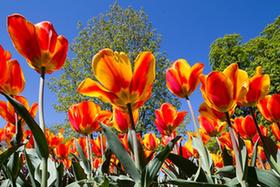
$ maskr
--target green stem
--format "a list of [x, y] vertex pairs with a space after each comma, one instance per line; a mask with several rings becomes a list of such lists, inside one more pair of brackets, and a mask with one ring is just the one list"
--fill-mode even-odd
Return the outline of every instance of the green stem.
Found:
[[[39, 113], [39, 125], [43, 132], [45, 132], [45, 128], [44, 113], [44, 91], [45, 73], [45, 69], [46, 68], [42, 67], [41, 76], [40, 75], [39, 93], [38, 101]], [[47, 180], [48, 178], [47, 173], [48, 175], [47, 166], [47, 158], [42, 158], [42, 172], [41, 183], [41, 187], [47, 187]]]
[[189, 108], [192, 119], [195, 129], [196, 133], [197, 131], [198, 136], [200, 136], [199, 129], [198, 131], [198, 126], [194, 112], [192, 105], [188, 97], [186, 97], [187, 105], [188, 103], [188, 108]]
[[129, 114], [131, 125], [131, 129], [133, 145], [133, 149], [134, 157], [136, 168], [140, 170], [141, 169], [140, 164], [140, 160], [137, 142], [136, 128], [135, 127], [134, 121], [132, 108], [130, 103], [128, 104], [127, 105], [127, 106]]
[[101, 131], [99, 135], [100, 141], [101, 157], [102, 158], [104, 154], [103, 148], [103, 144], [102, 131]]
[[91, 179], [92, 177], [92, 167], [93, 163], [92, 158], [92, 151], [91, 142], [91, 138], [90, 134], [86, 136], [87, 144], [86, 143], [87, 147], [88, 159], [90, 162], [90, 167], [89, 165], [90, 171], [90, 173], [88, 175], [88, 179]]
[[[239, 152], [239, 150], [236, 143], [234, 134], [231, 124], [230, 117], [228, 113], [229, 112], [225, 112], [227, 122], [229, 130], [231, 140], [235, 156], [236, 163], [236, 167], [237, 175], [239, 175], [239, 180], [242, 180], [243, 176], [243, 173], [241, 160]], [[243, 183], [243, 181], [239, 181], [240, 183]], [[244, 184], [240, 184], [242, 185]]]

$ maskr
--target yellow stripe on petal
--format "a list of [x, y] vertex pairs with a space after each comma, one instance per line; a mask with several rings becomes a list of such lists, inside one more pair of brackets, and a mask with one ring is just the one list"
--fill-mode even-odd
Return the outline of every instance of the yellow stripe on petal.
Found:
[[114, 103], [117, 98], [112, 92], [110, 92], [104, 88], [97, 82], [89, 78], [86, 78], [85, 80], [81, 82], [77, 89], [78, 92], [84, 95], [92, 97], [96, 97], [99, 98], [105, 102], [109, 102]]
[[95, 76], [100, 83], [107, 89], [115, 93], [120, 91], [121, 89], [125, 89], [129, 87], [132, 76], [132, 72], [131, 65], [129, 59], [125, 53], [120, 53], [114, 52], [110, 49], [103, 49], [93, 57], [92, 64], [92, 69]]

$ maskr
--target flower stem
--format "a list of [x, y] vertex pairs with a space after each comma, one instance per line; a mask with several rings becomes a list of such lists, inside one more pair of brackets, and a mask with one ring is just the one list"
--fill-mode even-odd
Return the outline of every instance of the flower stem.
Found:
[[103, 147], [103, 142], [102, 133], [101, 131], [99, 135], [100, 143], [101, 156], [101, 160], [104, 154]]
[[[46, 68], [42, 67], [41, 76], [40, 75], [39, 93], [38, 101], [39, 107], [39, 125], [43, 132], [45, 132], [45, 128], [44, 113], [44, 106], [43, 108], [44, 100], [44, 91], [45, 73], [45, 69]], [[47, 172], [48, 174], [47, 168], [48, 164], [47, 163], [47, 158], [42, 157], [42, 174], [41, 183], [41, 187], [47, 187], [47, 178], [48, 180]]]
[[188, 108], [189, 108], [192, 119], [195, 129], [196, 133], [197, 131], [198, 136], [200, 136], [200, 134], [198, 130], [198, 127], [196, 119], [192, 105], [188, 97], [186, 97], [187, 105], [188, 103]]
[[135, 164], [137, 169], [140, 169], [140, 160], [137, 142], [136, 128], [135, 127], [133, 115], [131, 104], [130, 103], [128, 104], [127, 105], [128, 110], [131, 123], [131, 129], [132, 137], [133, 145], [133, 149]]
[[86, 144], [87, 142], [86, 147], [87, 145], [88, 160], [90, 161], [90, 165], [89, 167], [90, 173], [88, 173], [88, 179], [91, 179], [92, 177], [92, 164], [93, 166], [92, 159], [92, 155], [91, 140], [91, 136], [89, 133], [86, 137], [86, 141], [87, 139]]

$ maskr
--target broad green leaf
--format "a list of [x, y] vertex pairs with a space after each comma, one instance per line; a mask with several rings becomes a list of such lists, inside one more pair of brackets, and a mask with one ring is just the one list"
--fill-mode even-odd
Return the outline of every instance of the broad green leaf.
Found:
[[75, 144], [77, 149], [77, 151], [79, 155], [79, 159], [81, 167], [83, 168], [86, 174], [88, 174], [92, 171], [91, 170], [90, 164], [84, 153], [82, 148], [79, 143], [75, 140]]
[[198, 167], [191, 161], [190, 160], [178, 155], [171, 153], [168, 155], [168, 159], [174, 164], [182, 171], [185, 176], [190, 177], [196, 173], [198, 169]]
[[87, 177], [86, 173], [85, 173], [83, 168], [82, 168], [78, 162], [74, 161], [72, 161], [72, 168], [75, 178], [76, 181], [79, 181], [87, 178]]
[[4, 93], [2, 93], [12, 105], [17, 113], [22, 117], [32, 132], [34, 140], [35, 140], [36, 148], [39, 152], [42, 157], [47, 158], [49, 154], [47, 141], [45, 135], [39, 126], [35, 121], [26, 108], [20, 103], [16, 100], [10, 96]]
[[258, 153], [257, 152], [258, 140], [257, 140], [254, 145], [253, 150], [251, 162], [250, 166], [253, 167], [255, 167], [257, 155]]
[[111, 130], [110, 128], [104, 125], [101, 125], [103, 131], [105, 136], [106, 136], [107, 142], [111, 150], [116, 156], [124, 167], [126, 172], [136, 181], [140, 181], [141, 179], [140, 173], [137, 169], [134, 163], [127, 152], [118, 138]]
[[164, 182], [160, 183], [163, 184], [169, 184], [181, 186], [194, 187], [199, 187], [203, 186], [210, 187], [224, 187], [227, 185], [219, 184], [213, 184], [201, 182], [195, 182], [182, 179], [175, 179], [171, 180], [168, 180]]
[[63, 187], [62, 180], [63, 180], [64, 172], [64, 167], [63, 163], [59, 163], [57, 167], [56, 168], [56, 176], [57, 174], [56, 183], [56, 187]]
[[26, 149], [24, 149], [24, 152], [23, 150], [25, 158], [28, 171], [28, 173], [31, 183], [32, 187], [36, 187], [40, 186], [38, 182], [35, 180], [34, 175], [35, 170], [33, 165], [27, 152], [26, 153]]
[[242, 167], [243, 175], [242, 179], [245, 180], [246, 180], [248, 169], [248, 154], [247, 149], [244, 142], [240, 137], [239, 139], [239, 146], [241, 150], [240, 151]]
[[221, 168], [217, 169], [218, 170], [214, 173], [217, 174], [234, 174], [235, 172], [235, 167], [231, 165], [227, 165], [229, 166], [225, 166]]
[[13, 153], [17, 151], [16, 150], [22, 145], [15, 145], [9, 148], [1, 154], [0, 155], [0, 166], [2, 166]]
[[109, 169], [111, 160], [112, 152], [110, 149], [106, 149], [105, 153], [103, 157], [104, 160], [105, 158], [105, 160], [102, 165], [101, 168], [102, 173], [107, 173], [107, 174], [109, 173]]
[[170, 153], [173, 149], [173, 148], [176, 143], [176, 142], [182, 137], [178, 136], [176, 137], [168, 143], [166, 147], [154, 157], [154, 159], [148, 163], [144, 169], [144, 172], [142, 176], [142, 183], [143, 185], [148, 187], [155, 179], [162, 165], [167, 158]]
[[257, 168], [251, 167], [249, 167], [248, 170], [248, 180], [252, 185], [252, 183], [254, 184], [256, 183], [261, 185], [262, 186], [269, 186], [273, 187], [280, 186], [280, 177], [277, 177], [272, 171], [262, 170]]

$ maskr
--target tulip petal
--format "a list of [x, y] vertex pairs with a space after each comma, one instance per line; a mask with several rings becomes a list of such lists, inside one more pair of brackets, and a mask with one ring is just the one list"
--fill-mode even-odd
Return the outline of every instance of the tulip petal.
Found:
[[36, 33], [35, 26], [24, 18], [24, 17], [18, 14], [15, 14], [8, 17], [8, 31], [15, 47], [20, 54], [31, 61], [35, 58], [39, 58], [40, 56], [40, 50], [36, 37], [37, 39]]
[[204, 65], [201, 63], [196, 63], [195, 66], [194, 64], [190, 70], [189, 78], [188, 79], [189, 90], [188, 91], [188, 96], [195, 90], [198, 85], [200, 81], [198, 78], [201, 73], [202, 73]]
[[268, 102], [267, 107], [270, 112], [270, 115], [274, 118], [272, 119], [276, 122], [279, 122], [280, 120], [280, 94], [273, 94], [270, 98]]
[[182, 85], [181, 80], [178, 74], [178, 71], [172, 68], [169, 68], [166, 72], [166, 85], [169, 90], [175, 95], [182, 98], [185, 97], [185, 96], [182, 90]]
[[92, 69], [94, 74], [96, 78], [104, 87], [112, 92], [116, 93], [120, 91], [121, 89], [125, 89], [128, 88], [131, 81], [132, 75], [132, 71], [130, 62], [128, 56], [124, 53], [113, 52], [111, 49], [103, 49], [93, 57], [92, 64]]
[[97, 97], [104, 101], [105, 102], [109, 102], [114, 103], [114, 99], [115, 101], [117, 98], [117, 96], [112, 93], [108, 91], [104, 88], [97, 82], [89, 78], [87, 78], [83, 81], [82, 81], [78, 87], [77, 91], [82, 94], [88, 96], [93, 97]]

